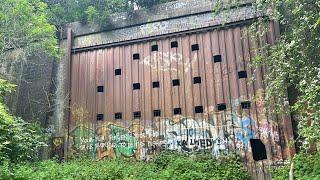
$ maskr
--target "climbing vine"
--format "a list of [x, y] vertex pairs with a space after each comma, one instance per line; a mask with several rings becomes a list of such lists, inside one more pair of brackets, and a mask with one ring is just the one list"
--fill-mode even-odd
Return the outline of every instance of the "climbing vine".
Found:
[[[320, 141], [320, 47], [320, 1], [316, 0], [288, 0], [284, 1], [280, 0], [254, 0], [253, 5], [258, 12], [263, 12], [266, 14], [265, 18], [259, 18], [255, 20], [256, 22], [251, 25], [250, 31], [250, 35], [258, 41], [268, 30], [266, 24], [270, 20], [280, 22], [281, 36], [273, 46], [267, 45], [259, 47], [256, 51], [261, 53], [254, 60], [253, 66], [263, 66], [268, 67], [265, 77], [266, 91], [265, 98], [266, 104], [276, 104], [276, 110], [282, 114], [286, 108], [298, 116], [298, 121], [299, 133], [306, 144]], [[231, 7], [219, 1], [214, 9], [216, 13], [224, 11], [226, 7]]]

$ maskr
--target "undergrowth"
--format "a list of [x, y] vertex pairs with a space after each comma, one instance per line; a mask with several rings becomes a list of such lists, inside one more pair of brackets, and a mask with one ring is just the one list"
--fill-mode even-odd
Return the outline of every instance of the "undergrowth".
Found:
[[[296, 155], [293, 159], [294, 167], [293, 171], [294, 177], [297, 180], [319, 180], [320, 178], [320, 153], [312, 154], [301, 153]], [[278, 167], [272, 169], [272, 179], [279, 180], [277, 179], [282, 180], [289, 179], [290, 163], [284, 166]]]
[[152, 160], [148, 162], [137, 161], [132, 159], [123, 160], [113, 160], [97, 161], [86, 159], [76, 159], [60, 164], [56, 161], [52, 160], [35, 163], [12, 165], [7, 163], [1, 167], [0, 174], [0, 179], [72, 179], [220, 179], [232, 179], [236, 180], [249, 179], [248, 175], [242, 166], [241, 162], [234, 156], [228, 156], [217, 159], [213, 159], [209, 157], [204, 157], [200, 156], [192, 157], [172, 152], [161, 153]]

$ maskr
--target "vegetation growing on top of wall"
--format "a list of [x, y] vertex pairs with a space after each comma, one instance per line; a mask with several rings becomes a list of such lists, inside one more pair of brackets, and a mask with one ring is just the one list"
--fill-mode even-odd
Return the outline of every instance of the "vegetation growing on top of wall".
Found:
[[1, 167], [0, 175], [0, 179], [217, 179], [221, 180], [225, 179], [244, 180], [250, 178], [236, 157], [232, 156], [222, 157], [216, 160], [214, 159], [203, 157], [199, 157], [195, 158], [172, 152], [164, 152], [157, 156], [150, 162], [145, 162], [130, 160], [117, 160], [95, 161], [84, 159], [77, 159], [60, 164], [54, 161], [46, 161], [30, 164], [21, 164], [13, 166], [13, 167], [8, 164]]
[[80, 0], [82, 1], [74, 0], [63, 1], [61, 0], [44, 0], [49, 6], [48, 10], [48, 14], [50, 21], [58, 27], [61, 28], [66, 24], [71, 22], [80, 21], [85, 23], [92, 22], [104, 26], [108, 24], [108, 20], [111, 14], [115, 13], [124, 12], [131, 12], [134, 8], [134, 6], [139, 7], [150, 7], [157, 4], [169, 2], [175, 0], [102, 0], [98, 1], [88, 0]]

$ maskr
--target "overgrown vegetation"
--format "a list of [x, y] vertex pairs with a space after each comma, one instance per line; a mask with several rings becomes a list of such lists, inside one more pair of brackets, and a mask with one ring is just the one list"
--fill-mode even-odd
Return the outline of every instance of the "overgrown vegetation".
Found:
[[138, 8], [150, 7], [157, 4], [173, 1], [174, 0], [101, 0], [97, 1], [89, 0], [80, 0], [82, 1], [74, 0], [43, 0], [49, 5], [48, 11], [48, 15], [50, 22], [56, 25], [59, 29], [64, 27], [63, 26], [67, 23], [78, 21], [85, 23], [95, 23], [104, 26], [108, 25], [109, 18], [111, 14], [121, 12], [132, 12], [134, 9], [134, 7]]
[[[265, 99], [266, 104], [276, 104], [276, 108], [268, 108], [277, 110], [277, 113], [288, 113], [293, 112], [299, 116], [299, 133], [305, 142], [308, 144], [320, 141], [320, 47], [320, 1], [316, 0], [288, 0], [284, 1], [280, 0], [257, 0], [252, 2], [258, 11], [267, 13], [268, 18], [257, 18], [250, 29], [251, 36], [255, 39], [260, 46], [252, 51], [259, 52], [252, 65], [268, 67], [265, 76], [265, 82], [266, 86]], [[269, 26], [267, 25], [270, 20], [280, 22], [281, 32], [281, 36], [274, 45], [261, 45], [262, 39], [266, 36]], [[230, 7], [220, 1], [219, 5], [214, 11], [219, 12], [224, 11], [223, 7]], [[288, 93], [292, 94], [291, 104], [289, 104]], [[293, 95], [292, 91], [297, 91]], [[288, 107], [290, 112], [286, 111]]]
[[234, 156], [222, 157], [216, 160], [211, 158], [194, 158], [172, 152], [165, 152], [155, 157], [155, 159], [147, 163], [145, 162], [129, 160], [120, 160], [94, 161], [86, 159], [78, 159], [60, 164], [52, 160], [29, 164], [22, 164], [11, 167], [7, 164], [1, 167], [0, 178], [5, 179], [217, 179], [221, 180], [226, 179], [242, 180], [249, 179], [249, 176], [243, 168], [241, 163]]
[[[297, 179], [319, 179], [320, 172], [314, 169], [318, 165], [319, 154], [314, 155], [306, 154], [310, 149], [310, 145], [318, 145], [319, 151], [320, 135], [320, 36], [320, 1], [316, 0], [288, 0], [284, 1], [280, 0], [257, 0], [252, 2], [257, 10], [268, 14], [268, 18], [257, 18], [250, 29], [250, 34], [259, 44], [269, 30], [267, 25], [270, 20], [280, 22], [281, 36], [273, 46], [267, 45], [252, 50], [259, 53], [251, 66], [263, 66], [268, 68], [265, 77], [266, 90], [265, 93], [265, 104], [274, 109], [278, 114], [287, 113], [293, 113], [299, 117], [296, 121], [298, 121], [299, 137], [296, 141], [302, 141], [305, 146], [300, 153], [294, 158], [293, 164], [275, 171], [274, 175], [275, 179], [288, 179], [289, 173], [289, 166], [293, 167]], [[216, 13], [224, 11], [223, 7], [229, 7], [220, 0], [219, 6], [215, 8]], [[276, 108], [271, 107], [275, 104]], [[237, 1], [232, 2], [237, 3]]]
[[11, 84], [4, 80], [0, 79], [0, 165], [7, 161], [12, 163], [21, 162], [26, 160], [31, 161], [35, 160], [39, 158], [38, 152], [38, 148], [44, 145], [44, 139], [43, 132], [39, 125], [26, 123], [25, 121], [20, 118], [14, 116], [9, 113], [8, 109], [4, 103], [4, 99], [3, 98], [5, 94], [13, 91], [15, 86]]
[[[266, 75], [267, 88], [266, 93], [266, 101], [274, 100], [270, 97], [275, 97], [276, 104], [286, 106], [279, 106], [278, 108], [289, 106], [291, 111], [299, 116], [299, 133], [307, 144], [320, 142], [320, 52], [320, 1], [316, 0], [298, 0], [300, 1], [290, 0], [285, 1], [277, 0], [267, 0], [263, 1], [257, 1], [256, 5], [259, 9], [267, 11], [272, 6], [272, 11], [269, 10], [271, 19], [281, 22], [281, 37], [275, 45], [263, 47], [259, 52], [264, 52], [256, 60], [257, 64], [268, 66], [268, 71]], [[291, 104], [281, 102], [288, 102], [287, 96], [287, 92], [292, 92], [293, 90], [297, 91], [292, 100]], [[258, 37], [264, 34], [260, 31], [256, 31]], [[260, 23], [264, 23], [264, 20], [260, 20]]]
[[[241, 165], [235, 158], [224, 157], [217, 160], [201, 158], [196, 159], [175, 154], [162, 154], [149, 163], [122, 160], [106, 161], [75, 160], [61, 164], [54, 161], [49, 161], [30, 163], [21, 163], [27, 160], [34, 161], [39, 157], [38, 148], [43, 145], [43, 130], [37, 125], [29, 124], [21, 119], [10, 114], [3, 98], [5, 94], [14, 91], [15, 86], [0, 78], [0, 179], [117, 179], [201, 179], [247, 179], [248, 177]], [[256, 59], [254, 65], [269, 67], [265, 78], [267, 86], [265, 97], [266, 102], [275, 101], [279, 106], [275, 109], [283, 113], [283, 104], [299, 116], [299, 133], [305, 144], [319, 144], [320, 140], [320, 28], [320, 0], [288, 0], [284, 1], [278, 0], [256, 0], [253, 4], [260, 10], [268, 12], [269, 19], [259, 19], [254, 25], [252, 36], [259, 38], [264, 35], [262, 28], [266, 21], [273, 20], [280, 22], [281, 26], [281, 37], [274, 46], [265, 46], [255, 51], [262, 52]], [[0, 8], [0, 61], [8, 61], [7, 53], [15, 51], [26, 57], [39, 53], [44, 53], [56, 57], [58, 53], [56, 33], [56, 27], [60, 29], [67, 23], [75, 21], [105, 25], [111, 13], [122, 12], [131, 12], [135, 7], [149, 7], [159, 3], [167, 2], [171, 0], [74, 0], [2, 0]], [[295, 156], [292, 161], [294, 165], [294, 176], [298, 179], [320, 179], [319, 174], [319, 153], [313, 155], [302, 153]], [[274, 169], [274, 179], [287, 179], [289, 175], [289, 166]], [[289, 105], [287, 96], [288, 88], [295, 90], [297, 98]]]
[[[320, 153], [305, 155], [307, 154], [300, 154], [296, 155], [293, 159], [294, 167], [294, 177], [298, 180], [316, 180], [320, 179], [320, 160], [319, 162], [320, 157]], [[272, 175], [273, 179], [289, 179], [289, 174], [290, 166], [288, 163], [288, 165], [275, 168], [272, 171]]]
[[58, 48], [57, 44], [58, 42], [55, 36], [56, 30], [55, 26], [48, 23], [46, 11], [48, 6], [40, 0], [2, 0], [0, 7], [0, 62], [4, 61], [9, 60], [7, 54], [10, 54], [12, 52], [19, 52], [20, 55], [25, 57], [36, 54], [40, 53], [44, 53], [54, 57], [58, 55]]

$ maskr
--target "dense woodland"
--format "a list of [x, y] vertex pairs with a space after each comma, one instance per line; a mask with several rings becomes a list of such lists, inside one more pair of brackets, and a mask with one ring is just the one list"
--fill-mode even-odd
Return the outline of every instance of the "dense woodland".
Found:
[[[290, 113], [294, 113], [297, 118], [298, 136], [295, 143], [301, 144], [298, 155], [290, 160], [289, 165], [274, 170], [274, 179], [284, 179], [289, 178], [289, 172], [298, 179], [320, 179], [320, 159], [317, 151], [320, 147], [320, 0], [288, 0], [284, 1], [278, 0], [259, 0], [254, 3], [258, 9], [269, 11], [269, 19], [279, 21], [281, 25], [281, 37], [275, 45], [262, 47], [258, 52], [264, 52], [259, 55], [252, 66], [267, 65], [268, 71], [266, 78], [267, 86], [265, 102], [275, 102], [279, 105], [284, 105], [289, 108]], [[120, 12], [131, 12], [139, 8], [147, 8], [157, 4], [167, 2], [171, 0], [29, 0], [2, 0], [0, 6], [0, 62], [9, 61], [8, 54], [12, 51], [19, 51], [19, 57], [34, 55], [40, 52], [57, 59], [63, 54], [58, 47], [58, 35], [66, 23], [77, 21], [84, 23], [95, 23], [104, 26], [108, 21], [110, 14]], [[40, 177], [47, 178], [51, 171], [44, 167], [48, 165], [56, 174], [56, 178], [75, 178], [79, 176], [66, 176], [71, 169], [75, 172], [80, 170], [78, 166], [87, 167], [82, 173], [95, 173], [94, 168], [87, 164], [83, 165], [88, 160], [70, 162], [61, 173], [57, 172], [59, 168], [57, 163], [53, 161], [47, 162], [41, 162], [39, 155], [39, 149], [45, 145], [50, 136], [37, 124], [31, 124], [24, 120], [11, 114], [5, 103], [5, 95], [14, 91], [15, 85], [4, 79], [0, 79], [0, 179], [24, 179], [33, 172], [32, 168], [44, 169], [42, 173], [38, 171]], [[194, 162], [189, 159], [185, 159], [177, 155], [178, 159], [169, 163], [170, 169], [164, 168], [163, 177], [169, 177], [172, 169], [184, 172], [182, 164]], [[252, 26], [251, 35], [258, 38], [264, 34], [263, 27], [266, 19], [261, 19]], [[229, 177], [236, 177], [236, 174], [232, 174], [237, 167], [226, 164], [219, 171], [232, 173]], [[211, 178], [208, 174], [193, 174], [185, 177], [195, 176], [200, 179]], [[225, 6], [221, 3], [214, 11], [213, 15], [218, 12], [225, 11]], [[147, 170], [156, 175], [155, 166], [160, 165], [156, 163], [149, 166]], [[209, 162], [197, 160], [195, 164], [199, 169], [203, 168], [203, 163]], [[129, 170], [118, 176], [125, 178], [131, 175]], [[284, 113], [282, 106], [278, 106], [278, 113]], [[145, 171], [146, 166], [141, 164], [139, 171]], [[244, 179], [249, 177], [240, 173]], [[116, 169], [114, 164], [109, 165]], [[107, 177], [100, 175], [102, 179]], [[34, 164], [23, 164], [26, 162]], [[196, 168], [193, 173], [197, 173]]]

